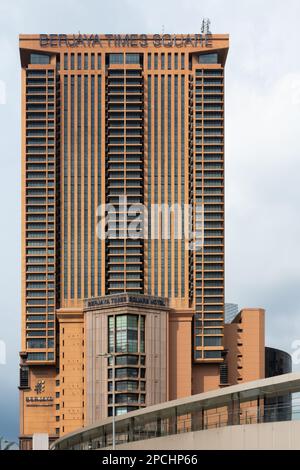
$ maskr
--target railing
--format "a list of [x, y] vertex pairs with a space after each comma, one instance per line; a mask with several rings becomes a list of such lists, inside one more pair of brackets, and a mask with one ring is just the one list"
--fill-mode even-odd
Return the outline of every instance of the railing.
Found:
[[[116, 417], [115, 427], [116, 444], [126, 443], [178, 434], [237, 425], [243, 425], [296, 420], [300, 420], [300, 373], [292, 373], [231, 386], [167, 402], [154, 405]], [[112, 446], [112, 418], [106, 418], [105, 420], [77, 430], [60, 438], [52, 445], [51, 449], [102, 449]]]
[[[300, 403], [290, 403], [271, 405], [264, 404], [262, 408], [256, 406], [252, 406], [245, 408], [241, 408], [235, 411], [229, 411], [225, 409], [215, 412], [211, 410], [204, 410], [194, 411], [188, 415], [176, 417], [172, 416], [162, 419], [157, 417], [154, 421], [141, 425], [128, 424], [127, 429], [119, 429], [122, 425], [122, 421], [116, 422], [116, 445], [185, 433], [220, 428], [235, 425], [246, 425], [275, 422], [294, 420], [300, 420]], [[112, 432], [107, 428], [101, 426], [90, 432], [84, 430], [79, 440], [74, 437], [53, 445], [54, 449], [90, 450], [107, 448], [112, 445]], [[289, 402], [290, 398], [288, 395], [283, 398]]]

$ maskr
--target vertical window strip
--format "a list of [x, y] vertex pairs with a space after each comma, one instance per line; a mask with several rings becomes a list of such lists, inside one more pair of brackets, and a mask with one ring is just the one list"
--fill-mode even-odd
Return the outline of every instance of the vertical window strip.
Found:
[[184, 298], [185, 294], [185, 254], [184, 225], [184, 215], [185, 189], [185, 77], [183, 74], [181, 77], [181, 201], [182, 223], [182, 230], [181, 253], [181, 297]]
[[[174, 177], [175, 195], [174, 193], [175, 199], [175, 205], [179, 204], [178, 203], [178, 170], [177, 172], [178, 166], [178, 75], [175, 75], [174, 80]], [[178, 297], [178, 220], [176, 220], [175, 235], [174, 246], [175, 244], [174, 251], [174, 265], [175, 263], [174, 270], [174, 276], [175, 280], [174, 285], [175, 297]]]
[[74, 189], [75, 185], [74, 178], [74, 164], [75, 166], [74, 159], [74, 85], [75, 87], [74, 81], [75, 79], [73, 74], [71, 77], [71, 108], [70, 112], [71, 122], [71, 215], [71, 261], [71, 270], [70, 274], [71, 278], [71, 298], [74, 299], [74, 246], [75, 242], [74, 237]]
[[[161, 77], [161, 199], [162, 205], [164, 208], [165, 198], [165, 155], [165, 151], [164, 147], [165, 143], [165, 118], [164, 114], [165, 110], [165, 77], [163, 74]], [[161, 241], [161, 296], [164, 297], [165, 295], [165, 243], [164, 236], [162, 236]], [[164, 224], [164, 214], [163, 216], [163, 226]]]
[[175, 53], [174, 58], [174, 67], [177, 71], [178, 67], [178, 53]]
[[86, 74], [84, 77], [84, 297], [88, 297], [88, 77]]
[[80, 70], [82, 69], [82, 57], [81, 53], [78, 53], [77, 58], [77, 69]]
[[[102, 151], [101, 139], [102, 135], [101, 131], [102, 119], [101, 121], [102, 103], [102, 76], [98, 74], [98, 153], [98, 193], [98, 200], [97, 205], [100, 206], [101, 202], [101, 176], [102, 172], [101, 159], [101, 149]], [[98, 235], [98, 295], [101, 295], [101, 263], [102, 257], [101, 251], [102, 247], [101, 245], [100, 232]]]
[[82, 82], [81, 77], [79, 74], [77, 85], [77, 215], [77, 278], [77, 296], [80, 300], [81, 296], [81, 266], [82, 262], [81, 255], [81, 190], [82, 186], [81, 169], [81, 134], [82, 130], [81, 115], [81, 96]]
[[64, 70], [68, 70], [68, 53], [64, 53]]
[[67, 298], [68, 292], [68, 204], [68, 142], [68, 76], [64, 76], [64, 298]]
[[181, 53], [181, 69], [184, 70], [185, 66], [185, 54], [183, 53]]
[[[172, 135], [171, 118], [171, 75], [168, 75], [168, 208], [172, 207], [171, 206], [171, 163], [172, 159], [171, 150], [171, 139]], [[171, 237], [169, 234], [168, 242], [168, 297], [171, 297]], [[170, 235], [172, 227], [171, 217], [169, 217], [169, 233]]]
[[95, 122], [94, 118], [95, 114], [95, 77], [93, 74], [91, 77], [91, 96], [90, 113], [91, 119], [91, 271], [91, 296], [94, 297], [95, 268], [95, 258], [94, 260], [95, 252], [95, 220], [96, 216], [95, 209], [95, 168], [95, 164], [94, 159], [95, 155], [95, 151], [94, 147], [95, 143]]
[[84, 69], [87, 70], [88, 70], [88, 53], [84, 53]]
[[[156, 208], [158, 204], [158, 77], [159, 76], [155, 75], [154, 80], [154, 169], [153, 167], [154, 175], [154, 202]], [[158, 240], [156, 235], [154, 243], [155, 247], [154, 260], [154, 295], [158, 296]], [[159, 221], [156, 213], [155, 222], [155, 234], [156, 234], [159, 228]]]
[[[148, 293], [151, 294], [151, 276], [152, 272], [151, 267], [152, 254], [151, 249], [152, 245], [151, 244], [151, 215], [152, 217], [151, 208], [151, 192], [152, 184], [151, 180], [152, 170], [151, 153], [152, 149], [151, 142], [151, 127], [152, 123], [151, 114], [152, 104], [151, 106], [152, 96], [152, 77], [148, 74], [148, 107], [147, 111], [148, 117]], [[148, 59], [152, 56], [148, 53]]]
[[[148, 70], [152, 69], [151, 68], [151, 53], [148, 53], [148, 62], [147, 67], [148, 65]], [[151, 81], [151, 77], [149, 75], [149, 77]]]

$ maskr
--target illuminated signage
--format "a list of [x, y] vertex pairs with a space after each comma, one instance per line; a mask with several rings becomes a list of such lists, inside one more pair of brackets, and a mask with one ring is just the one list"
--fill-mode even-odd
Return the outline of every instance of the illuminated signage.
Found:
[[103, 35], [95, 34], [75, 34], [71, 35], [63, 34], [40, 34], [40, 46], [43, 47], [98, 47], [102, 47], [104, 42], [109, 47], [127, 47], [131, 48], [140, 47], [146, 48], [150, 46], [157, 47], [174, 47], [178, 48], [183, 47], [212, 47], [212, 35], [208, 30], [197, 34], [178, 35], [166, 34], [156, 34], [152, 35], [140, 34], [128, 34], [124, 35], [118, 34], [107, 34]]

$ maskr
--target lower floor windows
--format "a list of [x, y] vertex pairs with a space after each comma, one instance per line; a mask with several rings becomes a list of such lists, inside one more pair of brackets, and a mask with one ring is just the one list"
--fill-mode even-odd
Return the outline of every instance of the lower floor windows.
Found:
[[222, 352], [220, 351], [204, 351], [204, 358], [213, 359], [220, 359], [222, 356]]
[[46, 353], [42, 353], [38, 352], [40, 353], [28, 353], [27, 358], [28, 361], [39, 361], [46, 360]]
[[[139, 407], [137, 406], [119, 406], [121, 407], [116, 407], [115, 411], [115, 415], [117, 416], [128, 413], [129, 412], [134, 411], [139, 409]], [[113, 414], [113, 412], [112, 407], [109, 407], [108, 412], [108, 416], [112, 416]]]
[[[139, 394], [137, 393], [121, 393], [115, 395], [115, 402], [116, 404], [123, 403], [139, 403], [140, 401], [143, 403], [145, 402], [144, 398], [140, 400]], [[110, 394], [108, 398], [109, 404], [112, 404], [113, 396], [111, 395]]]
[[[145, 383], [144, 381], [140, 382], [137, 380], [126, 380], [122, 381], [116, 381], [115, 384], [115, 391], [119, 392], [122, 391], [137, 391], [140, 389], [141, 391], [145, 391]], [[111, 393], [113, 390], [113, 383], [111, 380], [108, 384], [108, 389]]]
[[204, 346], [221, 346], [222, 344], [222, 337], [216, 337], [212, 336], [212, 337], [209, 336], [205, 337], [204, 335]]
[[46, 340], [44, 339], [31, 339], [27, 340], [27, 348], [46, 348]]

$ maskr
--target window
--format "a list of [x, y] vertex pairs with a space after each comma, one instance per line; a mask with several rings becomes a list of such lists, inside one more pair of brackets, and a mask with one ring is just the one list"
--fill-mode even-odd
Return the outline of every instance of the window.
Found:
[[214, 359], [218, 359], [222, 357], [221, 355], [221, 351], [204, 351], [204, 358]]
[[217, 53], [213, 53], [211, 54], [201, 54], [198, 56], [198, 60], [199, 64], [217, 64], [218, 62], [218, 55]]
[[121, 394], [117, 394], [115, 398], [116, 399], [116, 403], [136, 403], [139, 401], [138, 398], [138, 394], [132, 393], [125, 394], [119, 393]]
[[34, 53], [30, 54], [30, 63], [33, 64], [50, 64], [50, 56], [46, 54], [41, 54]]
[[122, 53], [111, 53], [113, 54], [109, 54], [109, 64], [123, 64], [124, 62], [124, 58]]
[[81, 70], [82, 66], [82, 60], [81, 53], [79, 53], [77, 59], [77, 69], [80, 70]]
[[[144, 340], [145, 332], [144, 317], [136, 315], [118, 315], [114, 317], [112, 316], [108, 317], [109, 340], [109, 351], [124, 352], [134, 353], [139, 352], [138, 341], [138, 331], [140, 328], [140, 352], [144, 352]], [[119, 283], [110, 283], [114, 285]]]
[[145, 318], [144, 316], [140, 316], [140, 352], [145, 352]]
[[137, 365], [138, 363], [138, 356], [135, 356], [125, 355], [123, 356], [117, 356], [115, 360], [116, 360], [116, 365]]
[[140, 62], [140, 54], [134, 53], [126, 53], [126, 64], [139, 64]]
[[[27, 320], [44, 320], [46, 319], [46, 315], [27, 315]], [[44, 323], [43, 324], [44, 326]]]
[[202, 358], [202, 351], [196, 350], [194, 353], [194, 355], [195, 359], [199, 359]]
[[84, 69], [87, 70], [88, 70], [88, 53], [84, 53]]
[[174, 67], [177, 71], [178, 67], [178, 53], [175, 53], [174, 58]]
[[168, 53], [168, 70], [171, 70], [172, 66], [171, 65], [171, 53]]
[[138, 378], [139, 370], [136, 368], [119, 368], [115, 370], [115, 374], [116, 378], [127, 378], [125, 377], [134, 378]]
[[21, 366], [20, 369], [20, 388], [28, 388], [29, 386], [29, 368], [25, 366]]
[[116, 381], [115, 386], [116, 391], [135, 391], [139, 389], [139, 382], [137, 381]]
[[[136, 406], [122, 406], [120, 407], [116, 407], [115, 413], [117, 416], [128, 413], [128, 412], [137, 410], [139, 408]], [[109, 407], [108, 412], [108, 416], [112, 416], [112, 407]]]
[[37, 361], [46, 360], [46, 353], [28, 353], [27, 358], [28, 361]]
[[27, 347], [30, 348], [45, 348], [46, 346], [46, 340], [44, 339], [31, 339], [27, 340]]
[[99, 52], [97, 55], [97, 67], [99, 71], [101, 68], [101, 55]]
[[[204, 333], [207, 334], [212, 334], [214, 335], [219, 334], [223, 334], [223, 330], [220, 328], [205, 328]], [[205, 322], [205, 326], [207, 326], [206, 324]]]
[[181, 53], [181, 69], [183, 70], [185, 67], [185, 54], [183, 53]]
[[204, 337], [204, 346], [221, 346], [222, 344], [222, 338], [220, 337]]

